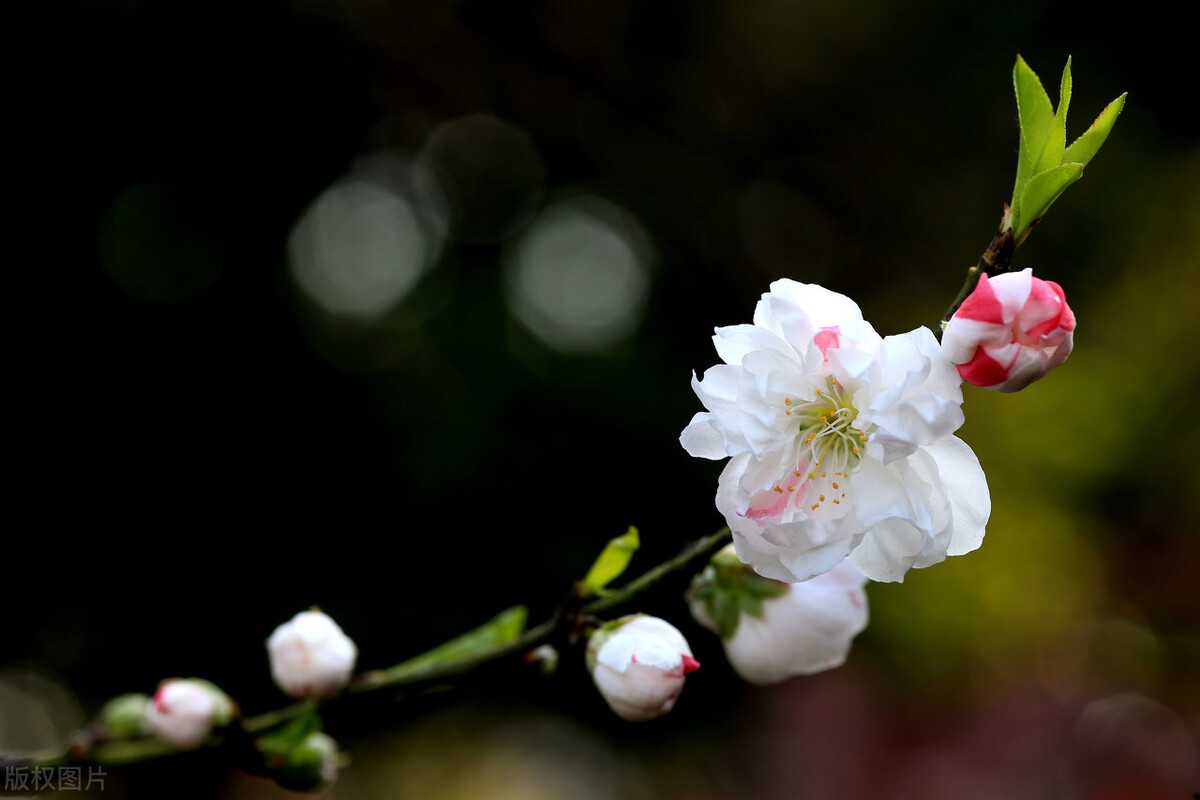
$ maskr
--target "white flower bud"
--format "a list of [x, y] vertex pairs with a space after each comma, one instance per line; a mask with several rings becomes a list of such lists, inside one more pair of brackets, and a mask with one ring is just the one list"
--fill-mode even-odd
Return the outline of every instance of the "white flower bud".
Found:
[[145, 704], [145, 721], [150, 731], [161, 740], [179, 750], [189, 750], [200, 746], [216, 727], [227, 725], [232, 720], [234, 707], [230, 698], [213, 684], [199, 679], [169, 679], [161, 682], [154, 696]]
[[356, 663], [357, 649], [354, 643], [330, 617], [319, 611], [306, 611], [298, 614], [290, 621], [277, 627], [267, 642], [273, 678], [279, 687], [291, 697], [326, 699], [333, 697], [347, 685]]
[[[754, 685], [770, 685], [794, 676], [812, 674], [840, 666], [846, 659], [853, 639], [867, 625], [868, 609], [864, 586], [866, 580], [848, 559], [829, 572], [803, 582], [781, 585], [787, 589], [781, 594], [762, 598], [762, 617], [743, 612], [739, 616], [732, 636], [723, 641], [728, 660], [739, 676]], [[715, 623], [701, 602], [692, 601], [692, 613], [700, 623], [718, 631]]]
[[699, 667], [686, 640], [676, 628], [660, 618], [638, 615], [611, 624], [593, 634], [588, 646], [588, 660], [594, 682], [611, 709], [625, 720], [642, 721], [657, 718], [671, 710], [683, 686], [685, 676]]

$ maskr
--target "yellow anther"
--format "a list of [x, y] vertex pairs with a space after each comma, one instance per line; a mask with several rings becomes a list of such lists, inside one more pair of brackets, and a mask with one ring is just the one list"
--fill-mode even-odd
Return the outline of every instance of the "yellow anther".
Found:
[[826, 477], [827, 474], [824, 470], [821, 474], [821, 477]]
[[809, 508], [812, 510], [817, 510], [819, 506], [819, 503], [815, 503]]
[[785, 415], [792, 415], [792, 411], [790, 410], [785, 410]]
[[774, 487], [774, 491], [781, 493], [783, 492], [783, 489], [779, 486], [778, 485]]
[[840, 504], [840, 500], [836, 499], [832, 501], [835, 504]]
[[793, 492], [795, 487], [791, 486], [790, 486], [786, 488], [788, 492]]
[[825, 497], [823, 494], [819, 496], [819, 500], [820, 502], [824, 502], [826, 498]]
[[831, 485], [834, 490], [838, 489], [839, 487], [837, 482], [832, 482]]
[[827, 424], [828, 420], [827, 416], [823, 415], [821, 418], [821, 422]]
[[786, 396], [784, 400], [785, 404], [791, 406], [792, 402], [789, 397], [788, 399]]

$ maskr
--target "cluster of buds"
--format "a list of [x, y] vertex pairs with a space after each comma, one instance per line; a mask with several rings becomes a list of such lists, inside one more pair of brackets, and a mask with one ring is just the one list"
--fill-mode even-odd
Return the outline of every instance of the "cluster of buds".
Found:
[[[241, 716], [237, 705], [228, 695], [211, 682], [197, 678], [172, 678], [161, 682], [152, 698], [138, 693], [123, 695], [110, 701], [101, 709], [95, 730], [104, 741], [125, 741], [151, 736], [177, 751], [188, 751], [219, 740], [224, 731]], [[356, 645], [331, 618], [318, 610], [302, 612], [276, 629], [266, 642], [271, 673], [279, 688], [291, 697], [321, 700], [332, 698], [347, 687], [357, 659]], [[317, 790], [334, 781], [341, 758], [336, 742], [321, 730], [315, 704], [281, 730], [254, 740], [262, 760], [262, 771], [286, 788], [305, 791]]]

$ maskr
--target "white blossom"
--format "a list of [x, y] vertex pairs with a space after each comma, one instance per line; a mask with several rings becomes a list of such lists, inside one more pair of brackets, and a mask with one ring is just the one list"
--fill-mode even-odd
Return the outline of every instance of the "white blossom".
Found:
[[969, 446], [951, 434], [963, 423], [961, 379], [927, 327], [881, 339], [851, 299], [818, 286], [780, 279], [758, 303], [752, 324], [718, 328], [713, 342], [724, 363], [708, 369], [692, 386], [708, 411], [697, 413], [680, 438], [690, 455], [713, 459], [730, 458], [719, 479], [716, 503], [733, 532], [738, 556], [762, 575], [781, 581], [801, 581], [828, 571], [847, 557], [872, 581], [900, 581], [910, 567], [925, 567], [980, 546], [991, 505], [984, 473]]

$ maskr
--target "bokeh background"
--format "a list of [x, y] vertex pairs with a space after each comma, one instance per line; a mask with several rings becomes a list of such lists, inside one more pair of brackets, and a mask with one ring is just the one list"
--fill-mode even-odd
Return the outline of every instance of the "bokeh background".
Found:
[[[964, 437], [987, 470], [994, 507], [981, 550], [868, 590], [873, 620], [842, 669], [765, 690], [744, 687], [724, 664], [718, 643], [687, 619], [679, 579], [646, 597], [643, 608], [680, 624], [703, 664], [670, 717], [648, 725], [620, 724], [591, 689], [576, 652], [566, 652], [555, 679], [505, 672], [456, 693], [338, 705], [326, 722], [354, 759], [330, 798], [1188, 798], [1198, 791], [1196, 745], [1200, 738], [1200, 428], [1193, 417], [1200, 375], [1200, 160], [1191, 33], [1157, 0], [1105, 12], [1041, 0], [997, 4], [863, 0], [411, 2], [399, 0], [173, 3], [92, 1], [28, 10], [12, 26], [22, 67], [10, 71], [10, 200], [5, 281], [10, 475], [2, 556], [5, 617], [0, 646], [0, 748], [13, 753], [60, 743], [110, 696], [193, 674], [221, 684], [252, 713], [280, 705], [262, 643], [274, 626], [316, 603], [358, 640], [363, 669], [399, 662], [517, 602], [549, 615], [607, 539], [639, 525], [644, 568], [722, 524], [712, 502], [720, 465], [688, 458], [676, 438], [698, 406], [688, 379], [713, 363], [712, 327], [748, 321], [757, 297], [782, 276], [848, 293], [882, 333], [935, 324], [994, 230], [1015, 171], [1017, 132], [1010, 73], [1021, 52], [1056, 98], [1059, 71], [1073, 55], [1072, 137], [1122, 91], [1127, 109], [1085, 177], [1059, 201], [1015, 259], [1063, 285], [1079, 320], [1075, 354], [1052, 377], [1012, 397], [966, 388]], [[281, 797], [283, 792], [203, 754], [109, 774], [102, 797]]]

